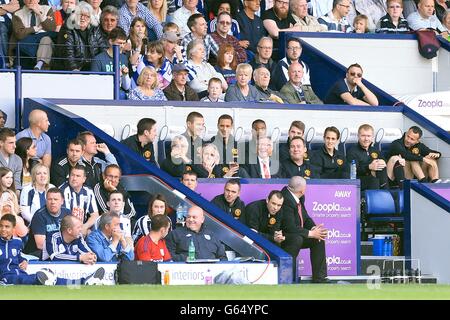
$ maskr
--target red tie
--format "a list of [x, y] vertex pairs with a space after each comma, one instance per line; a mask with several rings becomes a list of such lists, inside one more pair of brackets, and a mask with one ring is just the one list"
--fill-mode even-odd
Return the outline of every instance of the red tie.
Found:
[[270, 173], [266, 164], [266, 162], [263, 162], [263, 166], [264, 176], [265, 179], [270, 179]]
[[301, 224], [301, 228], [303, 228], [304, 223], [302, 215], [302, 207], [300, 201], [298, 204], [298, 212], [300, 219]]

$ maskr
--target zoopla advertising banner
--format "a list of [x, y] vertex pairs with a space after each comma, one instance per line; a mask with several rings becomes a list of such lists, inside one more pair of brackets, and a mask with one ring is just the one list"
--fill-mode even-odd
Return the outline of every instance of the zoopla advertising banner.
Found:
[[[308, 180], [305, 205], [309, 215], [318, 224], [323, 223], [328, 230], [328, 237], [326, 241], [326, 250], [328, 270], [328, 275], [345, 276], [358, 274], [359, 218], [360, 205], [359, 194], [359, 185], [353, 180]], [[266, 198], [271, 190], [280, 190], [287, 184], [288, 180], [273, 180], [273, 183], [259, 183], [262, 180], [242, 179], [241, 199], [247, 204], [253, 201]], [[211, 200], [217, 195], [223, 193], [225, 179], [216, 179], [213, 183], [209, 181], [200, 183], [197, 190], [205, 199]], [[302, 249], [298, 259], [298, 268], [300, 276], [311, 275], [311, 268], [309, 254], [309, 249]]]

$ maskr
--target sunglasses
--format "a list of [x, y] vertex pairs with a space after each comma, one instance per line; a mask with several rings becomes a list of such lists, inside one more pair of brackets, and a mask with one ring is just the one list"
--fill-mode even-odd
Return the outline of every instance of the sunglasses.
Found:
[[350, 72], [349, 74], [352, 76], [357, 76], [355, 77], [361, 78], [362, 77], [362, 73]]

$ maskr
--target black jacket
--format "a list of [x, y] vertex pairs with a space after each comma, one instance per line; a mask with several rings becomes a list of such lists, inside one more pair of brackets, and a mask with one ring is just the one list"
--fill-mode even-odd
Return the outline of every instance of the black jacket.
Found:
[[262, 199], [251, 203], [247, 205], [245, 210], [247, 217], [247, 226], [252, 229], [257, 230], [260, 235], [269, 240], [273, 242], [273, 236], [275, 231], [281, 230], [281, 223], [283, 215], [283, 209], [280, 209], [276, 215], [270, 215], [267, 206], [266, 199]]
[[81, 31], [77, 29], [70, 30], [64, 25], [58, 34], [57, 44], [54, 56], [59, 59], [53, 59], [54, 63], [54, 69], [70, 71], [76, 69], [85, 71], [90, 70], [91, 62], [94, 57], [105, 49], [107, 49], [102, 47], [105, 42], [102, 31], [99, 27], [91, 27], [87, 29], [87, 42], [83, 39]]
[[358, 143], [348, 151], [347, 154], [347, 161], [350, 165], [353, 159], [356, 161], [357, 173], [358, 178], [367, 176], [371, 176], [371, 171], [368, 166], [376, 159], [384, 159], [380, 151], [372, 146], [369, 147], [367, 151], [361, 147], [362, 146]]
[[283, 193], [284, 200], [282, 208], [283, 212], [283, 218], [281, 224], [281, 229], [284, 235], [289, 234], [298, 234], [305, 238], [308, 238], [309, 230], [316, 225], [315, 224], [308, 214], [304, 204], [305, 199], [304, 196], [300, 198], [300, 202], [302, 210], [303, 226], [301, 228], [301, 221], [299, 215], [297, 203], [287, 187], [284, 187], [281, 191], [282, 195]]
[[330, 156], [326, 149], [325, 145], [323, 145], [322, 148], [313, 151], [311, 157], [311, 165], [317, 169], [317, 173], [319, 178], [330, 179], [349, 179], [349, 168], [348, 163], [344, 155], [341, 151], [335, 150], [333, 156]]
[[300, 167], [289, 158], [281, 162], [281, 171], [280, 176], [284, 178], [290, 178], [294, 176], [300, 176], [306, 179], [314, 178], [318, 178], [317, 169], [313, 166], [311, 164], [309, 159], [304, 159], [303, 163]]
[[404, 144], [405, 135], [404, 133], [403, 137], [392, 142], [389, 151], [389, 158], [396, 155], [401, 155], [405, 160], [410, 161], [423, 161], [423, 157], [427, 156], [430, 153], [438, 153], [440, 159], [441, 154], [439, 151], [432, 150], [422, 143], [420, 142], [410, 148], [406, 148]]
[[231, 215], [236, 219], [240, 219], [238, 220], [246, 225], [245, 204], [239, 197], [234, 201], [234, 202], [232, 206], [230, 207], [223, 194], [219, 195], [217, 195], [211, 202], [220, 208], [227, 213]]

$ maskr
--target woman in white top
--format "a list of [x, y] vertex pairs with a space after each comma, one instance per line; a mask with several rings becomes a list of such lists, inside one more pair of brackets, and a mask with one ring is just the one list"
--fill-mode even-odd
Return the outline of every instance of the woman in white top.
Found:
[[49, 168], [42, 164], [37, 164], [31, 169], [32, 182], [31, 184], [23, 188], [20, 197], [20, 204], [22, 217], [28, 222], [31, 222], [33, 216], [36, 211], [40, 209], [46, 205], [46, 195], [48, 189], [54, 187], [54, 185], [50, 184]]

